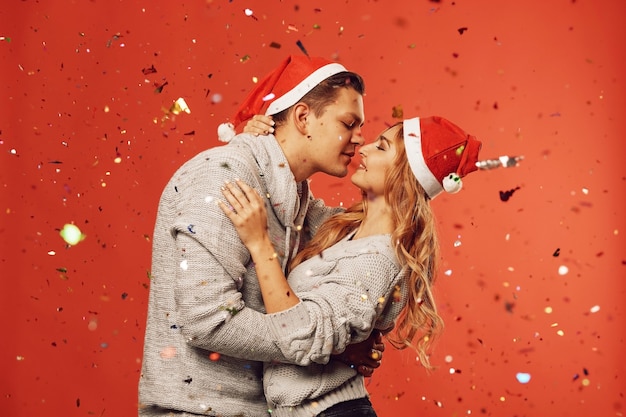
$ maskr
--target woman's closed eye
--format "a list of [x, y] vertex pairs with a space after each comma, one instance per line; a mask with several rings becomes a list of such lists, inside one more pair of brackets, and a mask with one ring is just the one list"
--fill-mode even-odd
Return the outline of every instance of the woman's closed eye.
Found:
[[386, 151], [389, 147], [390, 146], [387, 139], [383, 137], [381, 137], [377, 140], [376, 145], [377, 150]]

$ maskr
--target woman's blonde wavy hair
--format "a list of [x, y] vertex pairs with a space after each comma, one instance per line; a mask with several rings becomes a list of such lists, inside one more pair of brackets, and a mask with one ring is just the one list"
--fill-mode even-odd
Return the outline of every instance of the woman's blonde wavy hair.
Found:
[[[394, 230], [392, 234], [392, 242], [396, 242], [395, 253], [402, 266], [408, 269], [407, 285], [408, 291], [407, 301], [397, 320], [394, 330], [386, 337], [396, 349], [404, 349], [410, 347], [416, 350], [419, 360], [427, 369], [431, 369], [428, 353], [436, 337], [443, 329], [443, 322], [437, 311], [432, 289], [435, 280], [439, 254], [439, 249], [435, 221], [427, 195], [411, 171], [406, 154], [403, 138], [403, 129], [401, 125], [394, 142], [398, 147], [396, 159], [385, 180], [385, 198], [392, 211]], [[338, 242], [360, 225], [367, 211], [367, 201], [364, 199], [345, 211], [330, 218], [321, 226], [309, 243], [292, 261], [291, 269], [300, 263], [319, 254], [325, 249]]]

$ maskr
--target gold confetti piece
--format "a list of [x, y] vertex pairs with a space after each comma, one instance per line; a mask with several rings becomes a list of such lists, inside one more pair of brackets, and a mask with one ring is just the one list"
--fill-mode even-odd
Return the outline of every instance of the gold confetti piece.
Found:
[[181, 113], [182, 111], [190, 115], [191, 111], [184, 99], [181, 97], [174, 101], [174, 102], [170, 108], [169, 110], [171, 114], [177, 115]]

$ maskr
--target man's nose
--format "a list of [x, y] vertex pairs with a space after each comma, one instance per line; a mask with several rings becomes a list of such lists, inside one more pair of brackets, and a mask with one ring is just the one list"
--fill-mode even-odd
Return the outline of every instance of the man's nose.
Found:
[[354, 131], [351, 142], [356, 144], [358, 146], [363, 146], [365, 142], [364, 138], [362, 134], [362, 129], [361, 127], [357, 127]]

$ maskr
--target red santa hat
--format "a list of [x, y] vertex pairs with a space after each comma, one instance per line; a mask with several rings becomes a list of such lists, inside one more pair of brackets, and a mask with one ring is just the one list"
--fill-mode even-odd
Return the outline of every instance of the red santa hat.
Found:
[[276, 114], [294, 105], [305, 95], [325, 79], [335, 74], [347, 71], [345, 67], [339, 64], [323, 58], [303, 56], [288, 56], [279, 66], [260, 81], [241, 104], [231, 122], [221, 124], [218, 128], [219, 140], [227, 142], [235, 135], [234, 128], [243, 122], [262, 112], [265, 107], [265, 115], [271, 115]]
[[444, 191], [451, 193], [457, 193], [463, 187], [461, 178], [477, 169], [478, 155], [482, 144], [473, 136], [466, 134], [462, 129], [445, 119], [437, 116], [433, 117], [408, 119], [403, 122], [405, 148], [411, 170], [428, 195], [432, 199]]

